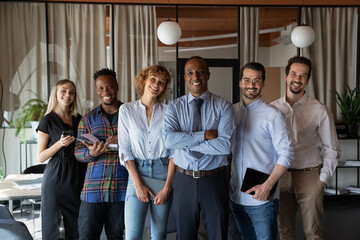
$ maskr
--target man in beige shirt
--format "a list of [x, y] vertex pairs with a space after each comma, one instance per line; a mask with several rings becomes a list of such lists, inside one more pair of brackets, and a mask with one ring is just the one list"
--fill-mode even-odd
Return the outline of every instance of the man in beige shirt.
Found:
[[295, 157], [288, 170], [283, 176], [280, 181], [280, 196], [278, 221], [279, 227], [279, 235], [280, 239], [295, 239], [296, 212], [298, 204], [301, 212], [304, 233], [307, 239], [322, 239], [323, 192], [325, 186], [336, 168], [340, 155], [340, 151], [334, 121], [332, 114], [326, 106], [315, 99], [307, 95], [304, 90], [309, 81], [311, 73], [312, 64], [310, 60], [304, 57], [295, 56], [289, 60], [285, 70], [286, 92], [285, 96], [273, 102], [274, 106], [284, 113], [289, 128], [290, 128], [293, 144]]

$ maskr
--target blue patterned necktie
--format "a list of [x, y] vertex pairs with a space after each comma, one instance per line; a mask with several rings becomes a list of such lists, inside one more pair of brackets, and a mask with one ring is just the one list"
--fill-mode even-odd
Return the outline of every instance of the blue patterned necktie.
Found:
[[[193, 132], [202, 131], [201, 111], [201, 107], [203, 103], [204, 100], [200, 98], [197, 98], [193, 100], [194, 104], [193, 124], [192, 129]], [[192, 155], [196, 157], [196, 158], [200, 158], [204, 155], [202, 153], [195, 151], [191, 151]]]

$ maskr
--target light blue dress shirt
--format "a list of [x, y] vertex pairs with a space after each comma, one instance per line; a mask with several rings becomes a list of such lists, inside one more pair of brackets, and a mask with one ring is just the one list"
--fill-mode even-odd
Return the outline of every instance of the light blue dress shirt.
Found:
[[129, 160], [134, 160], [135, 158], [142, 159], [156, 159], [169, 156], [170, 152], [165, 146], [163, 139], [164, 125], [164, 114], [166, 109], [166, 105], [162, 103], [156, 103], [153, 108], [152, 118], [149, 125], [147, 119], [145, 106], [141, 103], [141, 99], [136, 101], [121, 105], [119, 112], [118, 136], [119, 148], [119, 156], [122, 164]]
[[285, 118], [281, 112], [270, 105], [265, 103], [261, 98], [245, 107], [242, 101], [233, 105], [236, 125], [232, 140], [233, 144], [233, 155], [230, 186], [230, 194], [231, 200], [238, 204], [247, 205], [260, 205], [266, 202], [253, 199], [251, 195], [240, 191], [244, 176], [247, 168], [251, 168], [266, 173], [271, 174], [275, 165], [279, 164], [285, 167], [289, 167], [294, 157], [294, 155], [288, 130], [287, 130]]
[[[179, 98], [169, 103], [165, 115], [165, 146], [170, 149], [174, 149], [174, 163], [181, 168], [189, 170], [211, 170], [228, 165], [227, 156], [230, 152], [231, 148], [231, 136], [234, 129], [233, 109], [231, 103], [220, 97], [207, 91], [200, 96], [204, 101], [201, 107], [201, 111], [202, 131], [192, 132], [194, 105], [193, 99], [196, 98], [190, 93]], [[218, 130], [218, 137], [210, 140], [205, 140], [204, 137], [205, 130]], [[193, 156], [190, 151], [196, 151], [205, 154], [199, 159]]]

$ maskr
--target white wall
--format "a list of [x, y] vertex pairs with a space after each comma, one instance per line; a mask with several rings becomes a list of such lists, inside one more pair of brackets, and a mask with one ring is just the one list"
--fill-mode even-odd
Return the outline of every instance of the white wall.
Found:
[[297, 55], [297, 48], [292, 44], [283, 45], [281, 44], [277, 44], [277, 45], [267, 48], [269, 47], [261, 47], [257, 50], [259, 50], [259, 56], [258, 61], [264, 65], [264, 66], [271, 67], [285, 67], [287, 63], [288, 59], [296, 55]]
[[[15, 136], [15, 128], [0, 128], [0, 150], [1, 148], [0, 157], [0, 165], [4, 170], [5, 164], [5, 159], [6, 159], [6, 175], [13, 174], [20, 174], [20, 154], [21, 152], [23, 161], [22, 165], [23, 171], [25, 168], [25, 147], [22, 143], [22, 152], [20, 150], [20, 139]], [[39, 164], [36, 154], [36, 150], [37, 144], [27, 144], [27, 148], [28, 166]], [[30, 127], [27, 131], [27, 138], [32, 140], [32, 130]], [[3, 154], [3, 150], [5, 154], [5, 158], [4, 158]]]

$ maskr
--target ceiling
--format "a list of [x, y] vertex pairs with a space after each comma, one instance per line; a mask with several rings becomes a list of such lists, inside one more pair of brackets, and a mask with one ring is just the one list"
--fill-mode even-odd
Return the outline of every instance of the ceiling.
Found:
[[[182, 31], [181, 39], [199, 37], [236, 33], [237, 33], [238, 25], [237, 21], [238, 9], [237, 7], [215, 7], [203, 6], [199, 7], [189, 6], [180, 6], [178, 9], [178, 22], [181, 27]], [[298, 7], [259, 7], [259, 30], [266, 30], [285, 27], [293, 23], [297, 24]], [[183, 42], [179, 41], [179, 47], [200, 47], [233, 44], [237, 44], [237, 36], [210, 40], [191, 40]], [[176, 12], [175, 8], [171, 6], [170, 11], [167, 6], [157, 6], [156, 10], [157, 16], [157, 25], [166, 20], [171, 16], [170, 19], [175, 20]], [[279, 43], [272, 40], [279, 37], [280, 37], [280, 31], [275, 31], [275, 32], [260, 34], [259, 37], [259, 47], [268, 47]], [[160, 41], [159, 42], [159, 46], [164, 46]]]

